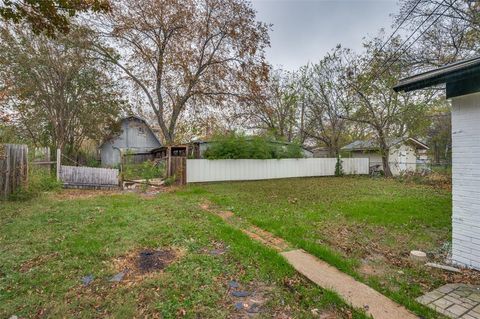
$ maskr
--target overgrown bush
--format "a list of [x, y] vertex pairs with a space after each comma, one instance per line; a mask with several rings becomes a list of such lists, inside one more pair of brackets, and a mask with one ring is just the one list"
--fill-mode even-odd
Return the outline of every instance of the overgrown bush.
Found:
[[299, 145], [291, 143], [283, 143], [271, 140], [267, 138], [259, 136], [247, 137], [240, 134], [231, 133], [227, 135], [215, 137], [209, 148], [204, 152], [204, 157], [208, 159], [271, 159], [294, 158], [303, 158], [303, 153], [302, 149]]
[[39, 167], [35, 165], [30, 165], [29, 168], [28, 180], [28, 184], [24, 187], [18, 189], [9, 196], [8, 200], [18, 201], [22, 201], [31, 199], [39, 195], [44, 192], [48, 192], [60, 190], [62, 186], [61, 182], [57, 181], [56, 177], [51, 173], [47, 170]]
[[147, 181], [147, 182], [152, 179], [156, 178], [160, 178], [164, 176], [165, 169], [162, 161], [160, 163], [153, 161], [146, 161], [139, 164], [125, 164], [123, 167], [123, 178], [127, 180], [138, 179], [143, 179]]

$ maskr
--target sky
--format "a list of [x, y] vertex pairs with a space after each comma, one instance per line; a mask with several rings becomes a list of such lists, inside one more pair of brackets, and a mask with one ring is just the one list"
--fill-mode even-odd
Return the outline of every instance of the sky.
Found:
[[268, 61], [275, 67], [290, 70], [294, 70], [310, 62], [317, 62], [329, 51], [339, 44], [357, 51], [362, 51], [362, 38], [375, 36], [381, 28], [385, 28], [386, 32], [390, 35], [392, 21], [391, 14], [397, 12], [399, 8], [396, 0], [253, 0], [253, 6], [257, 13], [257, 20], [273, 24], [273, 29], [270, 33], [271, 46], [266, 53]]

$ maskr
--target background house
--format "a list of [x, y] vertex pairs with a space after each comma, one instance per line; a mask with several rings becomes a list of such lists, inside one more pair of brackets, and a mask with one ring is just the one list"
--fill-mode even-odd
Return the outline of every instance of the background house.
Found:
[[144, 119], [134, 116], [130, 116], [120, 120], [121, 129], [120, 133], [103, 142], [99, 148], [100, 150], [101, 162], [102, 166], [114, 166], [119, 164], [121, 159], [121, 153], [143, 154], [142, 153], [149, 154], [152, 149], [159, 148], [162, 144]]
[[332, 157], [330, 154], [330, 149], [329, 151], [328, 147], [316, 147], [310, 150], [313, 154], [313, 157], [316, 158], [327, 158]]
[[[421, 163], [425, 164], [427, 160], [427, 154], [428, 146], [416, 139], [412, 138], [396, 138], [388, 141], [389, 154], [388, 155], [390, 168], [393, 175], [399, 175], [404, 172], [417, 170], [417, 165]], [[355, 158], [369, 158], [371, 170], [383, 170], [382, 158], [379, 151], [378, 143], [374, 140], [357, 140], [343, 147], [341, 150], [349, 153], [349, 156]]]

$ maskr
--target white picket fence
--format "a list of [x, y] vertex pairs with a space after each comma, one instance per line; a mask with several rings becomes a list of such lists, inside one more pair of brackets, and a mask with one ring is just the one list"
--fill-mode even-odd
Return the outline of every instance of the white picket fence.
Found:
[[[225, 181], [256, 180], [301, 177], [328, 176], [335, 176], [336, 158], [307, 158], [303, 159], [277, 159], [263, 160], [249, 159], [225, 160], [187, 159], [187, 183], [202, 182]], [[369, 162], [368, 158], [346, 158], [342, 160], [342, 166], [344, 174], [369, 174]]]
[[61, 165], [60, 172], [60, 179], [66, 188], [115, 188], [119, 186], [119, 170], [117, 169], [101, 168], [85, 167], [67, 166]]

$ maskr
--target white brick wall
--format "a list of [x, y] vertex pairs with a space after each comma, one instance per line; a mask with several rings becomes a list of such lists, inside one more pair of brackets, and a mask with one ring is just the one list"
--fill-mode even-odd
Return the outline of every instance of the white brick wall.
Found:
[[480, 93], [452, 98], [452, 168], [453, 190], [452, 236], [453, 260], [457, 264], [480, 270]]

